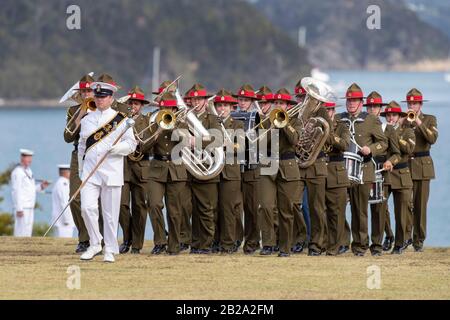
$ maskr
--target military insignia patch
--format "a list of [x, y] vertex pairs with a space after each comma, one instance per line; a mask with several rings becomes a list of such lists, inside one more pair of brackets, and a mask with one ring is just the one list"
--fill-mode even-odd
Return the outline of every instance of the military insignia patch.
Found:
[[98, 132], [94, 135], [94, 139], [97, 141], [101, 139], [103, 137], [104, 133], [101, 131], [99, 132]]
[[400, 138], [399, 143], [403, 145], [407, 145], [407, 142], [405, 140], [401, 139]]
[[382, 149], [382, 146], [379, 144], [377, 144], [376, 149], [378, 150]]

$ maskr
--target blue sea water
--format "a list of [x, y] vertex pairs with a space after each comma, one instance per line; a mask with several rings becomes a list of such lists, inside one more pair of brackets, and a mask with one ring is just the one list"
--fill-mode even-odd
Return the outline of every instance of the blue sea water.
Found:
[[[450, 174], [448, 169], [450, 154], [450, 84], [444, 80], [444, 73], [414, 73], [351, 71], [329, 71], [330, 83], [335, 89], [339, 97], [343, 96], [347, 87], [354, 81], [362, 87], [365, 94], [375, 90], [382, 94], [385, 101], [396, 100], [404, 100], [407, 91], [413, 87], [419, 88], [430, 102], [424, 104], [424, 112], [435, 115], [438, 119], [439, 137], [438, 142], [432, 147], [432, 154], [435, 164], [437, 179], [432, 181], [429, 204], [427, 245], [436, 246], [450, 246], [450, 198], [449, 194], [450, 180]], [[65, 122], [65, 110], [61, 108], [32, 108], [22, 109], [0, 108], [0, 171], [6, 169], [10, 164], [19, 162], [18, 148], [28, 148], [35, 151], [32, 168], [36, 178], [48, 179], [56, 181], [58, 172], [57, 165], [63, 163], [69, 163], [72, 146], [64, 142], [63, 133]], [[42, 208], [35, 213], [35, 220], [50, 223], [51, 217], [51, 194], [39, 194], [37, 200]], [[12, 207], [9, 187], [7, 186], [0, 190], [0, 195], [6, 199], [0, 205], [0, 211], [11, 211]], [[149, 220], [147, 221], [146, 238], [151, 240], [152, 234]], [[340, 100], [343, 106], [345, 100]]]

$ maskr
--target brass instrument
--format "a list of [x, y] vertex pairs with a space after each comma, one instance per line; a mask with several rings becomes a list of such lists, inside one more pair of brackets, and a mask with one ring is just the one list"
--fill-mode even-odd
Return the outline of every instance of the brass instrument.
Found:
[[97, 110], [96, 109], [94, 98], [89, 98], [82, 100], [81, 101], [81, 97], [77, 96], [76, 98], [75, 96], [76, 101], [80, 102], [80, 106], [74, 113], [68, 122], [64, 130], [73, 135], [78, 129], [79, 127], [79, 123], [72, 131], [70, 128], [72, 124], [72, 123], [78, 116], [81, 110], [85, 112], [88, 110], [93, 111]]
[[299, 141], [296, 146], [296, 154], [299, 159], [299, 166], [302, 168], [306, 168], [313, 164], [322, 150], [330, 132], [330, 127], [327, 121], [321, 117], [310, 117], [320, 106], [322, 103], [335, 100], [335, 97], [332, 88], [323, 82], [309, 77], [306, 77], [301, 80], [301, 86], [306, 90], [306, 96], [302, 104], [290, 109], [291, 113], [289, 115], [293, 114], [298, 116], [302, 123], [302, 127]]
[[279, 108], [274, 108], [276, 109], [271, 110], [269, 114], [268, 118], [273, 126], [278, 129], [284, 128], [288, 123], [289, 121], [289, 116], [288, 112], [283, 110]]
[[139, 148], [135, 148], [137, 149], [132, 153], [128, 155], [128, 158], [133, 161], [137, 162], [142, 160], [144, 156], [144, 153], [139, 150]]
[[[191, 150], [190, 146], [184, 146], [181, 151], [182, 153], [181, 159], [190, 173], [198, 180], [208, 180], [217, 176], [222, 170], [225, 164], [225, 154], [222, 146], [214, 148], [214, 158], [208, 150], [198, 149]], [[187, 123], [190, 133], [190, 137], [195, 136], [199, 136], [206, 140], [211, 140], [211, 135], [204, 127], [202, 123], [186, 105], [177, 88], [175, 92], [177, 103], [181, 113], [180, 117], [180, 121]]]
[[[169, 110], [162, 110], [153, 113], [149, 116], [147, 115], [144, 117], [148, 117], [149, 121], [148, 126], [143, 129], [139, 132], [137, 132], [134, 126], [133, 129], [135, 134], [135, 138], [143, 145], [144, 145], [150, 141], [157, 138], [161, 131], [166, 130], [170, 130], [174, 129], [177, 121], [177, 114]], [[148, 137], [145, 136], [146, 133], [150, 133], [150, 136]]]
[[416, 112], [412, 110], [408, 110], [406, 114], [406, 118], [408, 122], [412, 123], [416, 121], [418, 117], [417, 113]]

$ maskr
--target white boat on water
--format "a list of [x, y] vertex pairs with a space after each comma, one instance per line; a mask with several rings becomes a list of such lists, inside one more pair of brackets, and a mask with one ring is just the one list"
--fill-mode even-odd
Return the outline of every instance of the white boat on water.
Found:
[[311, 77], [315, 79], [319, 80], [323, 82], [327, 82], [330, 80], [330, 76], [326, 73], [321, 71], [317, 68], [313, 68], [312, 70], [311, 68]]

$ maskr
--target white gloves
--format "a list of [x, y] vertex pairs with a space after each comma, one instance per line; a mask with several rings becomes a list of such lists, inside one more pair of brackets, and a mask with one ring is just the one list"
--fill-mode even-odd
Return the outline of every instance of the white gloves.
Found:
[[111, 147], [110, 152], [111, 155], [115, 155], [126, 156], [132, 152], [132, 151], [129, 144], [125, 141], [121, 141], [123, 142], [120, 142]]

